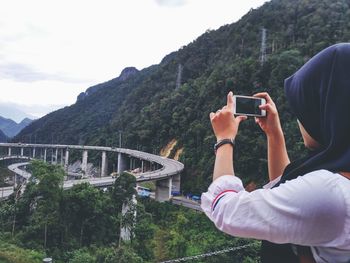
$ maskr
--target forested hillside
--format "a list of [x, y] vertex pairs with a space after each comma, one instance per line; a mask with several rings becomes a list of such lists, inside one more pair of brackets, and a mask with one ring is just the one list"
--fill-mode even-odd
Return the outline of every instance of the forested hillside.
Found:
[[[50, 114], [32, 123], [17, 136], [16, 140], [29, 141], [30, 136], [36, 136], [38, 142], [42, 143], [49, 142], [98, 145], [117, 145], [118, 132], [122, 130], [123, 140], [123, 147], [132, 148], [157, 153], [174, 138], [177, 142], [170, 156], [174, 156], [177, 150], [184, 149], [179, 159], [187, 166], [182, 178], [182, 188], [186, 191], [199, 192], [209, 185], [214, 158], [212, 147], [215, 140], [212, 133], [208, 117], [210, 111], [215, 111], [225, 103], [225, 97], [228, 91], [232, 90], [237, 94], [249, 95], [259, 91], [268, 91], [278, 106], [286, 136], [290, 154], [292, 159], [301, 154], [303, 149], [295, 118], [291, 115], [284, 96], [283, 81], [313, 55], [330, 44], [350, 41], [350, 0], [272, 0], [256, 10], [252, 10], [234, 24], [224, 26], [214, 31], [208, 31], [191, 43], [165, 57], [160, 64], [135, 72], [126, 78], [118, 78], [101, 84], [91, 92], [86, 94], [73, 105]], [[242, 126], [238, 136], [235, 157], [236, 161], [236, 171], [247, 183], [253, 180], [259, 184], [265, 182], [267, 173], [265, 137], [253, 121], [248, 119]], [[267, 59], [263, 65], [259, 62], [262, 28], [267, 29], [266, 46]]]

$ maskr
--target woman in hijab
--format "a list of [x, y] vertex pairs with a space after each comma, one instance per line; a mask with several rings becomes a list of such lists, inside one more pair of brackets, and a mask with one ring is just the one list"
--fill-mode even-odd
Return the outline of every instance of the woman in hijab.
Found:
[[264, 240], [261, 255], [262, 262], [340, 262], [350, 262], [350, 102], [350, 44], [337, 44], [322, 51], [310, 60], [293, 75], [285, 80], [285, 90], [288, 101], [297, 118], [305, 146], [311, 150], [311, 154], [306, 158], [292, 162], [289, 161], [284, 138], [276, 107], [267, 93], [260, 93], [255, 96], [266, 98], [267, 103], [259, 107], [267, 111], [267, 117], [255, 119], [267, 136], [268, 146], [268, 165], [270, 182], [264, 188], [250, 192], [245, 191], [240, 179], [234, 175], [233, 160], [234, 139], [237, 135], [239, 124], [245, 117], [233, 117], [233, 106], [232, 91], [227, 95], [227, 105], [215, 113], [210, 114], [211, 123], [218, 142], [212, 183], [207, 192], [202, 194], [202, 209], [220, 230], [231, 235]]

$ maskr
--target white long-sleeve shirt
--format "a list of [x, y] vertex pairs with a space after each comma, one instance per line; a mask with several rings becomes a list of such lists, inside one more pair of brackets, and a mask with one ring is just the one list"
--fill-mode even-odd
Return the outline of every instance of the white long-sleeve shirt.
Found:
[[[224, 175], [215, 180], [209, 187], [208, 192], [202, 194], [202, 202], [201, 206], [206, 215], [214, 222], [217, 228], [224, 232], [234, 236], [266, 240], [276, 243], [290, 243], [299, 245], [310, 246], [315, 259], [317, 263], [334, 262], [350, 262], [350, 180], [338, 174], [323, 170], [318, 170], [282, 184], [278, 187], [270, 189], [261, 189], [250, 192], [245, 191], [241, 181], [238, 177], [230, 175]], [[278, 182], [280, 178], [276, 179], [267, 186], [271, 187]]]

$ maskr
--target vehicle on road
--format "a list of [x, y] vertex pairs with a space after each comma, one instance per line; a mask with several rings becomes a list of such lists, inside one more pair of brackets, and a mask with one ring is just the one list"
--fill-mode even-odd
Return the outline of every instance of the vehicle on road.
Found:
[[149, 198], [151, 193], [151, 190], [148, 188], [140, 186], [137, 186], [136, 188], [137, 192], [140, 197], [144, 197]]
[[174, 196], [180, 196], [181, 195], [180, 191], [179, 191], [173, 190], [175, 191], [171, 191], [171, 195]]
[[201, 197], [199, 196], [193, 195], [191, 199], [195, 201], [200, 202], [201, 201]]

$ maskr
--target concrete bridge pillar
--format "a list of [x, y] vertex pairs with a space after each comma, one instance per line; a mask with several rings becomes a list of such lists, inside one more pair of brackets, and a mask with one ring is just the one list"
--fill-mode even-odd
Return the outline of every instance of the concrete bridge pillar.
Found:
[[21, 148], [21, 156], [25, 155], [24, 154], [24, 148]]
[[47, 150], [45, 147], [44, 152], [44, 162], [48, 161], [47, 160], [46, 157], [47, 159]]
[[69, 150], [67, 147], [65, 154], [65, 163], [64, 168], [66, 172], [68, 172], [69, 160]]
[[136, 159], [132, 158], [130, 159], [132, 160], [130, 169], [133, 170], [137, 168], [136, 165]]
[[61, 149], [60, 159], [60, 163], [62, 167], [63, 165], [63, 149]]
[[118, 166], [117, 173], [120, 174], [124, 172], [124, 171], [128, 169], [127, 164], [127, 159], [125, 155], [121, 153], [118, 153]]
[[178, 175], [174, 175], [172, 178], [172, 185], [173, 189], [172, 190], [176, 191], [180, 191], [181, 187], [180, 189], [180, 182], [181, 178], [180, 174], [176, 174]]
[[144, 170], [144, 161], [142, 159], [141, 164], [141, 171], [143, 174]]
[[36, 148], [33, 148], [33, 156], [31, 157], [35, 158], [36, 154]]
[[53, 163], [57, 164], [58, 162], [58, 148], [56, 148], [55, 151], [55, 162]]
[[169, 200], [171, 196], [172, 184], [172, 178], [166, 178], [168, 179], [164, 179], [156, 181], [156, 185], [155, 200], [159, 202], [169, 201]]
[[82, 170], [86, 175], [87, 171], [88, 155], [88, 152], [89, 151], [85, 150], [84, 149], [82, 159], [82, 163], [81, 168]]
[[102, 154], [101, 169], [101, 177], [105, 177], [107, 174], [107, 158], [106, 151], [103, 151]]
[[12, 150], [10, 146], [8, 149], [8, 156], [12, 156], [11, 155]]

